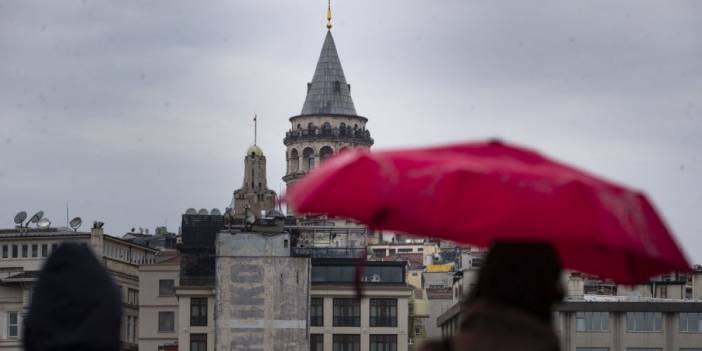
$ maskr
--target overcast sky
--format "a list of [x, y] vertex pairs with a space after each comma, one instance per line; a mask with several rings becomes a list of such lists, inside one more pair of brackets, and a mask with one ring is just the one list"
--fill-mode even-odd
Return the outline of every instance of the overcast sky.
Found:
[[[103, 220], [108, 233], [119, 236], [133, 227], [151, 228], [167, 223], [170, 230], [177, 231], [182, 213], [189, 207], [224, 208], [242, 182], [243, 153], [253, 141], [252, 115], [259, 115], [259, 144], [267, 155], [269, 186], [278, 192], [285, 169], [283, 135], [290, 126], [288, 118], [300, 112], [324, 37], [325, 1], [52, 1], [4, 0], [0, 4], [0, 227], [12, 227], [15, 212], [43, 210], [55, 224], [64, 225], [67, 202], [72, 216], [83, 216], [85, 230], [93, 219]], [[555, 1], [547, 2], [399, 1], [335, 0], [333, 32], [358, 113], [367, 117], [376, 148], [423, 145], [497, 137], [536, 148], [552, 156], [645, 191], [651, 197], [695, 263], [702, 261], [702, 1]]]

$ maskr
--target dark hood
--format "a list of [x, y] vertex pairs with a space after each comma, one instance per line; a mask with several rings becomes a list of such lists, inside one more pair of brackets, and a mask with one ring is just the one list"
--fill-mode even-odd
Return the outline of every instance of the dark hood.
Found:
[[121, 299], [120, 292], [103, 266], [96, 258], [87, 246], [74, 243], [64, 243], [57, 248], [48, 259], [41, 272], [33, 292], [29, 313], [25, 323], [23, 339], [26, 351], [55, 351], [70, 350], [79, 351], [83, 350], [118, 351], [120, 344]]

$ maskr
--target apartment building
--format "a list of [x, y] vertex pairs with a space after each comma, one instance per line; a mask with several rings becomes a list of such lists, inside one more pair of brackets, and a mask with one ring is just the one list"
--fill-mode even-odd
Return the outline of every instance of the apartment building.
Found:
[[368, 252], [374, 256], [379, 258], [382, 257], [400, 254], [422, 254], [422, 262], [424, 265], [428, 265], [432, 263], [435, 255], [439, 252], [439, 248], [437, 244], [432, 242], [411, 242], [409, 243], [383, 243], [371, 245], [368, 246]]
[[138, 331], [139, 339], [138, 345], [140, 351], [169, 351], [177, 349], [179, 324], [178, 315], [179, 304], [176, 295], [176, 288], [179, 284], [180, 256], [174, 253], [157, 263], [142, 265], [139, 268], [139, 327]]
[[375, 261], [367, 262], [363, 270], [362, 283], [363, 295], [359, 298], [354, 284], [357, 259], [313, 259], [312, 264], [310, 299], [310, 350], [315, 351], [408, 351], [408, 341], [409, 301], [414, 289], [405, 283], [405, 262], [383, 262]]
[[[634, 286], [626, 286], [596, 279], [577, 273], [565, 274], [567, 298], [555, 307], [553, 323], [560, 340], [562, 351], [690, 351], [702, 350], [702, 285], [702, 270], [698, 269], [694, 272], [686, 274], [674, 273], [654, 278], [647, 283]], [[463, 305], [461, 301], [467, 294], [475, 277], [475, 272], [464, 271], [462, 276], [454, 284], [454, 298], [453, 305], [438, 317], [436, 323], [441, 329], [441, 337], [449, 337], [459, 331]], [[463, 291], [463, 295], [457, 294], [458, 286]]]
[[28, 311], [32, 290], [44, 262], [58, 245], [66, 241], [82, 243], [91, 247], [121, 290], [123, 302], [123, 317], [121, 333], [121, 350], [137, 350], [139, 317], [138, 313], [139, 299], [139, 289], [138, 266], [145, 263], [152, 263], [156, 261], [157, 250], [132, 243], [104, 234], [101, 223], [95, 223], [90, 232], [85, 232], [59, 228], [17, 228], [0, 230], [0, 350], [22, 350], [21, 340], [23, 319]]

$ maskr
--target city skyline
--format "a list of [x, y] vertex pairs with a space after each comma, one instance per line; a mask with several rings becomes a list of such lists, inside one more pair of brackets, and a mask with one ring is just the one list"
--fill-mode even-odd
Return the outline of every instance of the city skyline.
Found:
[[[11, 227], [15, 212], [44, 210], [55, 226], [64, 224], [66, 202], [73, 216], [83, 216], [85, 230], [92, 220], [104, 221], [106, 232], [119, 236], [133, 227], [152, 228], [166, 224], [175, 232], [186, 208], [228, 207], [233, 191], [241, 186], [245, 151], [253, 142], [253, 115], [258, 114], [258, 142], [267, 158], [269, 187], [277, 192], [284, 188], [285, 150], [282, 140], [289, 127], [288, 118], [300, 113], [326, 31], [326, 2], [264, 4], [213, 2], [204, 7], [188, 3], [119, 3], [84, 1], [61, 5], [18, 1], [0, 5], [0, 51], [6, 65], [0, 68], [0, 114], [4, 128], [0, 132], [0, 176], [0, 227]], [[496, 137], [538, 149], [548, 155], [647, 192], [694, 263], [702, 263], [702, 239], [696, 214], [702, 210], [702, 191], [694, 181], [701, 177], [702, 121], [698, 95], [702, 88], [702, 70], [696, 60], [702, 53], [702, 45], [694, 35], [702, 23], [700, 4], [685, 1], [667, 4], [628, 2], [614, 9], [603, 1], [584, 4], [553, 4], [547, 7], [451, 2], [444, 4], [397, 2], [378, 7], [371, 2], [338, 2], [334, 3], [334, 37], [358, 113], [368, 118], [376, 149], [455, 142]]]

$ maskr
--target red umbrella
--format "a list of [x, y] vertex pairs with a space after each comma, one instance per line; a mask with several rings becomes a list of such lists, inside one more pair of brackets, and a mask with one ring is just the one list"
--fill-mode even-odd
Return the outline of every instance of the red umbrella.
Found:
[[655, 275], [676, 271], [688, 271], [690, 266], [667, 228], [647, 198], [641, 193], [547, 158], [533, 151], [497, 142], [486, 142], [436, 147], [374, 152], [359, 150], [342, 153], [330, 159], [295, 184], [286, 195], [286, 200], [297, 213], [317, 213], [354, 219], [374, 229], [382, 229], [441, 238], [484, 247], [497, 240], [511, 241], [546, 241], [554, 245], [559, 252], [565, 268], [574, 269], [626, 284], [640, 283]]

